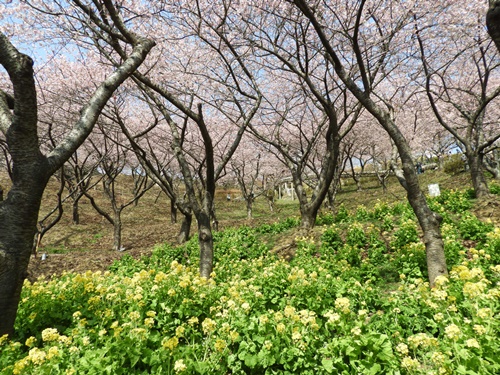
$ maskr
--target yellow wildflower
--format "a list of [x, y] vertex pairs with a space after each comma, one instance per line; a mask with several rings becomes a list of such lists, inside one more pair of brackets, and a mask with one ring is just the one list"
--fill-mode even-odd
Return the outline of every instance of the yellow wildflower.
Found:
[[43, 330], [41, 334], [43, 342], [57, 341], [59, 339], [59, 335], [57, 329], [53, 328], [48, 328], [44, 330]]
[[466, 341], [465, 343], [467, 347], [471, 348], [475, 348], [479, 349], [480, 348], [480, 344], [479, 343], [476, 339], [472, 338], [467, 340]]
[[29, 351], [28, 357], [31, 361], [32, 362], [37, 365], [41, 365], [45, 360], [46, 356], [46, 353], [38, 348], [34, 348]]
[[225, 341], [221, 339], [217, 339], [214, 345], [215, 349], [219, 352], [223, 352], [227, 345], [226, 341]]
[[179, 342], [177, 337], [175, 336], [166, 340], [162, 340], [162, 344], [163, 348], [167, 349], [172, 350], [176, 348]]
[[47, 359], [50, 360], [51, 358], [59, 356], [59, 350], [57, 346], [53, 346], [51, 347], [50, 347], [47, 353]]
[[185, 371], [187, 368], [187, 367], [183, 361], [183, 359], [178, 359], [174, 364], [174, 370], [177, 374], [178, 373]]
[[451, 324], [445, 328], [445, 332], [446, 336], [452, 340], [457, 341], [461, 334], [460, 328], [457, 325], [453, 324]]
[[203, 331], [205, 334], [209, 334], [213, 332], [215, 330], [217, 323], [213, 320], [209, 318], [206, 318], [202, 323], [202, 327]]
[[37, 341], [35, 337], [32, 336], [28, 338], [25, 343], [26, 346], [30, 347], [34, 346], [34, 343], [35, 345]]

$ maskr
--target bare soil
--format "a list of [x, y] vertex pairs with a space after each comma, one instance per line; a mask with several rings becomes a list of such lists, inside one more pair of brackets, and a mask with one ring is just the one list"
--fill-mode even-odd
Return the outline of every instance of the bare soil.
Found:
[[[165, 243], [176, 244], [182, 217], [179, 213], [178, 223], [170, 223], [170, 201], [157, 189], [152, 189], [135, 205], [127, 207], [122, 213], [123, 227], [122, 241], [126, 251], [119, 252], [112, 250], [113, 236], [113, 226], [97, 213], [86, 199], [82, 199], [80, 206], [80, 225], [71, 224], [71, 202], [67, 203], [62, 220], [44, 236], [37, 253], [33, 256], [29, 266], [29, 279], [33, 281], [42, 275], [49, 277], [64, 272], [104, 271], [115, 261], [127, 254], [136, 258], [150, 255], [155, 245]], [[244, 225], [259, 225], [265, 222], [274, 222], [299, 214], [297, 202], [285, 201], [278, 201], [276, 212], [270, 212], [265, 198], [258, 198], [254, 206], [254, 219], [247, 220], [245, 202], [241, 200], [237, 189], [221, 189], [217, 191], [216, 201], [217, 213], [219, 220], [219, 229]], [[337, 198], [337, 205], [343, 203], [349, 208], [354, 208], [361, 204], [369, 207], [375, 200], [398, 201], [406, 200], [404, 192], [396, 181], [389, 182], [389, 190], [384, 193], [375, 180], [369, 179], [364, 182], [362, 191], [356, 191], [353, 184], [346, 184]], [[442, 189], [458, 188], [463, 189], [470, 185], [466, 173], [453, 176], [431, 172], [421, 175], [422, 188], [431, 183], [439, 183]], [[492, 196], [476, 202], [473, 211], [481, 220], [489, 221], [500, 227], [500, 197]], [[289, 233], [285, 236], [274, 239], [273, 250], [286, 258], [292, 258], [295, 250], [294, 236]], [[54, 206], [54, 196], [58, 186], [55, 182], [47, 188], [41, 211], [40, 218]], [[109, 205], [101, 192], [97, 188], [94, 193], [100, 203], [109, 210]], [[196, 222], [194, 221], [191, 229], [192, 235], [196, 235]], [[127, 199], [127, 193], [122, 191], [122, 199]], [[227, 193], [231, 194], [231, 201], [226, 200]], [[44, 253], [46, 260], [41, 260]]]

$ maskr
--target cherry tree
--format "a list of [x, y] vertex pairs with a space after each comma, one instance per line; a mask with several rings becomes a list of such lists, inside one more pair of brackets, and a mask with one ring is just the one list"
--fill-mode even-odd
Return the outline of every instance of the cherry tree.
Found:
[[[108, 203], [108, 209], [98, 203], [88, 189], [83, 193], [90, 201], [93, 208], [113, 226], [113, 249], [117, 251], [122, 251], [126, 249], [122, 245], [122, 230], [123, 226], [122, 217], [122, 211], [133, 204], [136, 204], [145, 193], [155, 185], [148, 180], [148, 176], [137, 170], [138, 164], [127, 149], [122, 146], [124, 142], [122, 133], [120, 127], [115, 123], [100, 120], [97, 124], [97, 128], [87, 141], [92, 145], [93, 152], [100, 160], [97, 170], [102, 174], [102, 186], [104, 195], [107, 199]], [[119, 179], [125, 175], [129, 175], [133, 180], [133, 185], [128, 187], [123, 187], [124, 183]], [[104, 118], [118, 121], [104, 111]]]
[[318, 53], [318, 44], [311, 36], [312, 24], [296, 13], [285, 11], [286, 22], [275, 16], [273, 9], [262, 6], [253, 8], [241, 27], [245, 30], [247, 43], [254, 48], [265, 73], [266, 82], [262, 83], [265, 100], [259, 124], [252, 124], [249, 128], [254, 136], [271, 146], [275, 155], [289, 171], [299, 203], [301, 215], [301, 227], [310, 228], [314, 226], [318, 211], [327, 194], [338, 167], [341, 141], [350, 130], [361, 112], [361, 108], [346, 89], [339, 86], [334, 76], [333, 66]]
[[[500, 137], [500, 128], [498, 124], [500, 97], [500, 61], [496, 50], [487, 36], [484, 26], [476, 21], [483, 12], [470, 12], [467, 17], [461, 17], [458, 27], [451, 28], [449, 23], [436, 25], [429, 27], [426, 17], [419, 18], [415, 17], [415, 27], [425, 76], [424, 87], [433, 112], [440, 125], [453, 135], [457, 144], [462, 150], [466, 158], [476, 196], [479, 197], [490, 194], [485, 173], [485, 156], [496, 148], [495, 144]], [[439, 43], [444, 37], [449, 43]], [[458, 38], [457, 30], [461, 30]]]
[[[11, 186], [6, 197], [0, 204], [0, 294], [0, 334], [12, 334], [22, 287], [25, 277], [33, 245], [37, 219], [43, 192], [50, 177], [63, 165], [90, 134], [103, 108], [118, 86], [138, 68], [154, 45], [152, 41], [129, 31], [116, 8], [111, 2], [105, 1], [103, 6], [106, 11], [111, 28], [101, 29], [96, 26], [92, 31], [87, 26], [91, 25], [87, 15], [85, 24], [78, 24], [72, 19], [73, 26], [86, 29], [97, 38], [96, 32], [117, 37], [123, 46], [128, 45], [127, 53], [119, 66], [112, 70], [107, 70], [107, 77], [94, 90], [80, 110], [78, 119], [62, 141], [49, 153], [43, 154], [40, 149], [37, 131], [38, 125], [38, 104], [34, 60], [20, 51], [9, 41], [12, 34], [18, 27], [17, 23], [10, 23], [4, 20], [0, 34], [0, 63], [5, 71], [12, 86], [0, 89], [0, 130], [12, 162]], [[29, 10], [22, 6], [14, 8], [17, 4], [12, 4], [12, 9], [21, 15]], [[89, 14], [71, 2], [73, 13]], [[98, 18], [104, 13], [94, 12]]]
[[[413, 52], [405, 39], [411, 36], [412, 21], [415, 10], [411, 1], [398, 3], [379, 1], [372, 2], [360, 1], [355, 4], [349, 3], [333, 3], [321, 0], [310, 1], [302, 0], [292, 0], [287, 3], [291, 3], [307, 19], [311, 22], [325, 57], [333, 66], [336, 74], [346, 87], [387, 132], [396, 146], [402, 162], [402, 180], [409, 201], [417, 217], [424, 234], [430, 284], [433, 285], [436, 277], [447, 273], [443, 242], [440, 230], [440, 216], [431, 211], [420, 188], [413, 160], [412, 151], [396, 120], [391, 98], [396, 92], [414, 86], [408, 79], [408, 56], [412, 56]], [[386, 91], [391, 85], [398, 90]], [[433, 8], [431, 3], [426, 11]]]
[[[212, 218], [216, 224], [214, 201], [216, 182], [226, 171], [225, 167], [238, 146], [245, 129], [253, 119], [261, 102], [261, 95], [248, 66], [251, 62], [248, 57], [247, 48], [239, 43], [239, 35], [231, 32], [232, 14], [227, 8], [235, 5], [229, 3], [209, 4], [202, 2], [159, 2], [146, 9], [140, 9], [136, 13], [151, 20], [149, 33], [164, 36], [156, 39], [158, 45], [153, 63], [146, 69], [134, 73], [133, 78], [146, 99], [153, 104], [170, 131], [172, 151], [176, 158], [182, 177], [188, 204], [197, 220], [200, 252], [200, 274], [204, 277], [210, 277], [213, 265]], [[111, 40], [107, 46], [95, 45], [104, 54], [109, 47], [121, 56], [124, 52]], [[115, 65], [120, 63], [109, 54], [110, 61]], [[157, 33], [160, 27], [163, 33]]]
[[[265, 168], [266, 150], [247, 136], [242, 141], [242, 143], [231, 160], [229, 166], [233, 174], [240, 189], [243, 198], [246, 204], [247, 216], [248, 220], [252, 218], [253, 203], [258, 196], [265, 195], [268, 197], [269, 193], [264, 183], [260, 183], [260, 178]], [[273, 209], [272, 203], [269, 208]]]
[[[119, 99], [119, 103], [114, 103], [113, 111], [115, 119], [130, 144], [130, 149], [135, 155], [143, 170], [161, 189], [170, 200], [171, 204], [171, 222], [176, 223], [178, 210], [184, 215], [178, 237], [178, 243], [183, 243], [189, 239], [193, 213], [189, 204], [183, 197], [184, 192], [181, 188], [182, 183], [180, 170], [170, 146], [172, 140], [168, 126], [160, 121], [159, 114], [148, 100], [133, 100], [131, 105], [126, 105], [127, 101]], [[186, 127], [184, 126], [181, 136], [181, 143], [186, 143]], [[188, 125], [186, 120], [183, 125]]]

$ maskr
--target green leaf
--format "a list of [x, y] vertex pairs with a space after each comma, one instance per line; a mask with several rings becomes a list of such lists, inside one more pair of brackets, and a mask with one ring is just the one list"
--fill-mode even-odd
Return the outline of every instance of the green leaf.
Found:
[[333, 360], [331, 359], [325, 359], [325, 358], [321, 361], [324, 368], [328, 373], [332, 373], [333, 371]]

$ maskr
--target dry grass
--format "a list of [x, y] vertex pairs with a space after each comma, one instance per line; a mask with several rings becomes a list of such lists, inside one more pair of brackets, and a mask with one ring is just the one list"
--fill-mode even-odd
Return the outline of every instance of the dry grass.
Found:
[[[62, 220], [50, 231], [43, 238], [37, 258], [32, 260], [30, 267], [30, 278], [34, 278], [42, 274], [58, 274], [64, 270], [77, 271], [104, 269], [126, 253], [136, 257], [149, 254], [157, 243], [175, 243], [181, 223], [170, 223], [170, 200], [157, 188], [153, 188], [142, 197], [138, 204], [127, 207], [122, 213], [123, 227], [123, 245], [127, 251], [120, 252], [112, 251], [113, 227], [94, 210], [86, 198], [82, 198], [80, 205], [80, 225], [71, 224], [71, 203], [69, 199], [64, 206], [65, 210]], [[253, 209], [254, 219], [247, 220], [245, 202], [238, 198], [238, 189], [229, 190], [221, 188], [216, 193], [216, 206], [220, 229], [244, 225], [252, 226], [300, 215], [297, 201], [281, 200], [276, 202], [277, 211], [271, 213], [264, 197], [257, 199]], [[389, 177], [387, 192], [383, 192], [375, 178], [365, 178], [362, 182], [363, 191], [356, 191], [356, 185], [351, 181], [347, 181], [337, 196], [336, 206], [343, 204], [349, 209], [353, 209], [360, 205], [370, 206], [377, 200], [392, 202], [406, 200], [406, 194], [394, 177]], [[469, 176], [464, 173], [452, 176], [436, 171], [428, 171], [420, 176], [422, 188], [426, 189], [428, 184], [437, 183], [444, 189], [470, 187]], [[54, 178], [47, 188], [42, 205], [40, 218], [54, 207], [58, 185]], [[131, 196], [130, 181], [124, 176], [119, 184], [122, 188], [119, 196], [125, 201]], [[110, 207], [100, 186], [91, 192], [98, 202], [109, 211]], [[43, 253], [47, 254], [47, 260], [41, 261], [39, 256]], [[231, 193], [232, 201], [226, 201], [227, 192]], [[193, 223], [192, 234], [196, 234], [196, 224]], [[7, 182], [3, 178], [0, 183], [7, 186]]]

